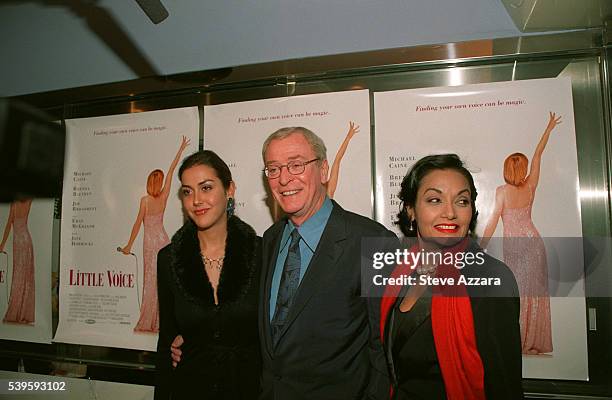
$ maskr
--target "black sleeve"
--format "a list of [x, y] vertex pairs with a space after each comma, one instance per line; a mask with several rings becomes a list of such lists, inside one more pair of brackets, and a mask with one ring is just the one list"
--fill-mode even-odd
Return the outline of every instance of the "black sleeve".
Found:
[[390, 381], [387, 369], [387, 364], [380, 336], [380, 298], [367, 298], [368, 308], [368, 314], [370, 333], [369, 346], [368, 346], [370, 362], [372, 369], [372, 373], [371, 382], [369, 390], [369, 399], [388, 399], [390, 391]]
[[160, 326], [157, 347], [156, 367], [157, 377], [154, 400], [165, 400], [170, 398], [171, 379], [172, 371], [172, 362], [170, 350], [171, 343], [178, 334], [174, 313], [174, 298], [170, 286], [171, 279], [170, 272], [170, 252], [168, 246], [159, 252], [157, 262], [157, 277], [159, 312], [159, 320]]
[[522, 361], [520, 331], [519, 321], [520, 305], [518, 287], [514, 277], [504, 264], [501, 275], [502, 283], [501, 292], [495, 293], [500, 297], [491, 297], [483, 300], [488, 303], [487, 323], [486, 330], [489, 339], [485, 354], [481, 354], [485, 370], [485, 391], [487, 399], [523, 399], [522, 378]]
[[[381, 299], [376, 293], [370, 296], [366, 294], [366, 300], [370, 333], [369, 344], [369, 354], [372, 372], [371, 382], [368, 395], [371, 400], [377, 399], [384, 400], [389, 399], [391, 386], [387, 362], [380, 335], [381, 317], [380, 309], [381, 305]], [[390, 246], [387, 250], [391, 251], [398, 245], [397, 238], [391, 231], [385, 229], [378, 232], [378, 237], [384, 237], [386, 240], [385, 246]]]

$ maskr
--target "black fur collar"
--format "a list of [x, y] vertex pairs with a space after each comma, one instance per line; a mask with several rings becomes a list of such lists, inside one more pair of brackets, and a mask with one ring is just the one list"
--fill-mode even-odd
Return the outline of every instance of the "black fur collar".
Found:
[[[221, 274], [217, 293], [220, 305], [230, 302], [239, 300], [245, 296], [252, 284], [258, 284], [256, 275], [259, 271], [260, 259], [260, 239], [256, 234], [253, 228], [234, 215], [228, 221], [228, 235], [226, 244], [224, 264]], [[209, 305], [214, 304], [212, 287], [208, 280], [200, 254], [199, 244], [195, 225], [189, 220], [176, 232], [171, 241], [171, 270], [178, 287], [183, 293], [186, 298], [199, 304]]]

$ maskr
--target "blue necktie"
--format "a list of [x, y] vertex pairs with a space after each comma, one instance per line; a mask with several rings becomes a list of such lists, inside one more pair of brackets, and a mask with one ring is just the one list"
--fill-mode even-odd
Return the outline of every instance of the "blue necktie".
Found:
[[296, 292], [299, 285], [301, 262], [301, 258], [299, 244], [301, 237], [297, 229], [294, 229], [291, 233], [291, 239], [281, 278], [276, 304], [275, 312], [271, 322], [271, 333], [274, 346], [276, 345], [280, 337], [280, 333], [283, 328]]

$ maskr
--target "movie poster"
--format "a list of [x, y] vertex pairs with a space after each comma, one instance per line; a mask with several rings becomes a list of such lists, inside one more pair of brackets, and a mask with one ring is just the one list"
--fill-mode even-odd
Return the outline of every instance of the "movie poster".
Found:
[[157, 252], [166, 245], [183, 220], [178, 190], [180, 185], [176, 172], [183, 158], [198, 149], [199, 109], [191, 107], [139, 113], [67, 120], [67, 150], [62, 201], [60, 267], [60, 319], [54, 341], [82, 344], [148, 350], [155, 350], [159, 330], [156, 268]]
[[350, 211], [372, 217], [370, 142], [369, 98], [368, 90], [340, 92], [277, 98], [209, 106], [204, 107], [204, 148], [217, 152], [229, 165], [237, 187], [236, 198], [236, 213], [255, 228], [260, 235], [281, 216], [282, 212], [268, 191], [261, 151], [265, 139], [272, 133], [280, 128], [301, 126], [311, 130], [323, 139], [326, 145], [330, 174], [327, 186], [328, 196]]
[[8, 204], [0, 204], [0, 315], [2, 319], [0, 323], [0, 338], [4, 339], [42, 343], [50, 343], [52, 334], [51, 298], [52, 242], [53, 199], [20, 199]]
[[544, 79], [382, 92], [374, 94], [376, 132], [375, 137], [377, 219], [389, 228], [399, 232], [394, 223], [400, 204], [397, 196], [404, 176], [416, 160], [430, 154], [455, 153], [460, 156], [474, 177], [478, 192], [477, 207], [479, 213], [476, 231], [481, 243], [489, 253], [507, 264], [515, 275], [522, 295], [537, 287], [537, 296], [521, 296], [521, 332], [524, 378], [588, 380], [584, 288], [584, 267], [576, 142], [570, 78], [560, 78]]

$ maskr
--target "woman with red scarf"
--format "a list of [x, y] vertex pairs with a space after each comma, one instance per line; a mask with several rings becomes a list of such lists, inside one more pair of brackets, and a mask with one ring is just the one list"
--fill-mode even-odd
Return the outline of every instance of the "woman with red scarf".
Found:
[[473, 234], [478, 214], [475, 207], [477, 193], [472, 176], [458, 156], [451, 154], [424, 157], [415, 164], [403, 180], [399, 197], [402, 203], [397, 223], [408, 240], [413, 239], [408, 248], [410, 255], [392, 272], [391, 277], [404, 277], [407, 284], [400, 286], [387, 286], [381, 305], [381, 334], [387, 355], [393, 385], [392, 396], [393, 400], [420, 399], [523, 399], [521, 380], [521, 358], [518, 290], [515, 278], [505, 264], [489, 256], [470, 239]]

